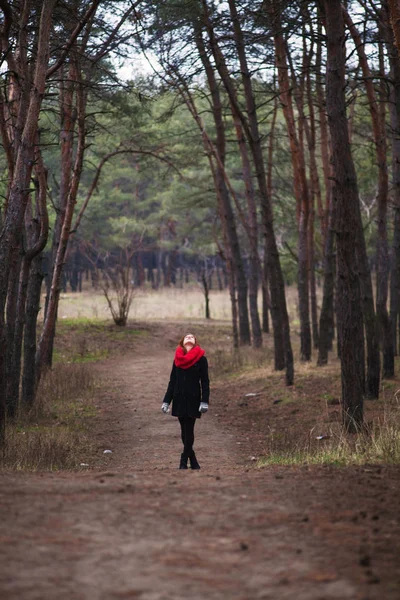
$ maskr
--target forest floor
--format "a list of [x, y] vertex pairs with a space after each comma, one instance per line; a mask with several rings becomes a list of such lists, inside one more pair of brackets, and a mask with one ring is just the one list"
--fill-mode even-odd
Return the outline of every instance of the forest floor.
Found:
[[[165, 600], [196, 599], [398, 600], [400, 596], [400, 468], [378, 465], [344, 467], [332, 466], [257, 466], [257, 460], [265, 451], [265, 427], [289, 428], [300, 410], [286, 398], [277, 398], [273, 392], [245, 398], [246, 393], [259, 393], [261, 381], [250, 375], [212, 380], [210, 411], [196, 423], [196, 451], [202, 470], [177, 470], [181, 448], [177, 420], [159, 411], [170, 372], [178, 325], [168, 324], [152, 325], [121, 353], [93, 364], [97, 379], [95, 403], [98, 411], [91, 424], [92, 454], [85, 457], [86, 471], [21, 473], [0, 473], [0, 598], [6, 600], [77, 600], [118, 599]], [[332, 406], [331, 412], [314, 425], [319, 433], [338, 407]], [[307, 384], [303, 378], [300, 392], [307, 395]], [[307, 415], [301, 427], [311, 427]]]

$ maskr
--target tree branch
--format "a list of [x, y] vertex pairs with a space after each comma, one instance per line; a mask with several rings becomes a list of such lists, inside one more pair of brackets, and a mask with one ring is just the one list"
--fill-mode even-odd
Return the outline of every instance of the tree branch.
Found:
[[77, 25], [72, 33], [70, 38], [64, 47], [60, 56], [56, 62], [49, 68], [46, 74], [47, 78], [51, 77], [61, 66], [64, 62], [71, 48], [79, 35], [89, 20], [94, 14], [97, 9], [99, 5], [101, 0], [93, 0], [92, 4], [87, 11], [82, 20]]

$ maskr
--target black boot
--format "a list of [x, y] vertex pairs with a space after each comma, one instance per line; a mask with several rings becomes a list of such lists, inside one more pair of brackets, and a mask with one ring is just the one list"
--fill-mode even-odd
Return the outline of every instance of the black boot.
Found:
[[200, 466], [198, 462], [195, 454], [194, 451], [189, 455], [190, 465], [192, 470], [196, 470], [200, 469]]
[[179, 469], [188, 469], [187, 463], [188, 459], [187, 455], [186, 455], [183, 453], [182, 452], [180, 462]]

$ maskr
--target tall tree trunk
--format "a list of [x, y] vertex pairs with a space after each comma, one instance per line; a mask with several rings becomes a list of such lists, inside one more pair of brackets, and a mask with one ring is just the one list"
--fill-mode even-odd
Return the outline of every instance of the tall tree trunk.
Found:
[[[387, 152], [386, 143], [385, 114], [385, 98], [381, 97], [379, 103], [376, 97], [372, 76], [362, 40], [347, 11], [343, 9], [345, 21], [350, 31], [357, 49], [368, 99], [368, 104], [371, 118], [378, 170], [377, 217], [378, 232], [377, 243], [377, 289], [376, 302], [377, 320], [383, 353], [383, 377], [390, 377], [394, 376], [394, 351], [387, 305], [389, 270], [389, 257], [387, 233], [388, 172], [386, 156]], [[381, 47], [380, 50], [380, 76], [384, 78], [384, 62]]]
[[[315, 251], [314, 234], [315, 212], [315, 201], [316, 201], [320, 225], [321, 237], [322, 241], [326, 239], [326, 225], [324, 217], [324, 212], [322, 204], [322, 197], [316, 157], [316, 132], [314, 102], [310, 69], [308, 65], [306, 76], [307, 98], [310, 125], [307, 131], [307, 137], [310, 159], [310, 180], [311, 184], [310, 197], [310, 215], [308, 237], [309, 267], [310, 281], [311, 313], [311, 317], [314, 348], [318, 349], [319, 339], [317, 297], [315, 271]], [[309, 62], [311, 62], [311, 50], [310, 53], [310, 58]]]
[[232, 265], [232, 261], [230, 257], [228, 257], [226, 263], [229, 290], [231, 305], [232, 328], [233, 342], [233, 347], [238, 349], [239, 345], [238, 318], [237, 304], [236, 293], [236, 288], [234, 274], [234, 270]]
[[15, 418], [17, 411], [17, 400], [12, 393], [13, 385], [16, 379], [17, 375], [14, 368], [13, 357], [13, 352], [16, 330], [17, 312], [18, 290], [19, 278], [21, 270], [22, 260], [22, 248], [20, 243], [16, 248], [11, 261], [11, 266], [8, 284], [6, 315], [7, 345], [6, 343], [7, 353], [6, 377], [7, 381], [7, 413], [10, 418]]
[[40, 308], [40, 304], [41, 290], [43, 278], [43, 272], [42, 267], [43, 257], [40, 253], [32, 261], [29, 280], [28, 284], [26, 306], [26, 322], [24, 330], [24, 343], [23, 362], [22, 381], [21, 404], [24, 408], [29, 410], [34, 404], [36, 395], [36, 375], [35, 367], [37, 324], [37, 319]]
[[[274, 32], [275, 52], [281, 103], [287, 127], [289, 138], [293, 172], [294, 192], [296, 200], [298, 223], [298, 291], [300, 327], [301, 360], [306, 361], [310, 360], [312, 351], [309, 304], [309, 267], [308, 244], [309, 208], [309, 193], [305, 167], [304, 148], [297, 134], [292, 97], [292, 86], [289, 80], [285, 44], [280, 20], [275, 12]], [[302, 106], [297, 106], [303, 114]], [[300, 103], [304, 102], [301, 97]]]
[[[43, 370], [49, 368], [49, 348], [53, 345], [57, 315], [62, 272], [70, 236], [71, 227], [83, 165], [86, 133], [85, 128], [85, 113], [87, 96], [87, 92], [84, 88], [81, 80], [76, 91], [77, 103], [78, 137], [72, 177], [70, 183], [64, 218], [62, 226], [61, 234], [53, 269], [51, 286], [46, 314], [36, 356], [36, 378], [38, 387]], [[76, 78], [81, 79], [77, 68], [75, 69]]]
[[[22, 261], [22, 266], [19, 279], [17, 307], [12, 353], [11, 366], [12, 376], [9, 380], [8, 392], [10, 405], [17, 407], [19, 403], [19, 392], [21, 373], [21, 360], [24, 326], [28, 319], [26, 312], [26, 303], [31, 264], [34, 258], [43, 251], [47, 241], [49, 228], [47, 206], [46, 207], [47, 178], [38, 144], [35, 150], [35, 170], [37, 175], [35, 179], [36, 193], [36, 215], [32, 214], [31, 202], [28, 203], [25, 215], [26, 229], [26, 243], [27, 247]], [[36, 336], [36, 313], [34, 317], [34, 331]], [[30, 311], [29, 318], [33, 317]], [[35, 368], [33, 360], [32, 368]]]
[[[234, 0], [228, 0], [232, 21], [236, 48], [239, 60], [246, 105], [248, 124], [238, 106], [236, 107], [237, 113], [240, 117], [245, 131], [252, 154], [260, 195], [263, 231], [268, 249], [267, 255], [268, 265], [268, 273], [270, 284], [271, 301], [279, 312], [279, 319], [284, 343], [286, 374], [286, 385], [293, 385], [294, 371], [293, 356], [290, 337], [290, 328], [286, 302], [284, 282], [276, 241], [273, 223], [273, 214], [267, 187], [267, 183], [261, 136], [259, 132], [257, 113], [250, 72], [248, 67], [244, 40]], [[230, 100], [234, 102], [233, 91], [229, 81], [224, 81]]]
[[21, 129], [21, 138], [15, 158], [15, 166], [0, 244], [0, 263], [2, 267], [0, 271], [0, 346], [3, 350], [0, 354], [0, 443], [4, 442], [6, 395], [6, 364], [5, 357], [7, 353], [4, 315], [8, 286], [8, 282], [10, 267], [10, 260], [21, 234], [25, 210], [28, 199], [30, 178], [33, 162], [33, 152], [41, 104], [45, 89], [46, 73], [49, 60], [49, 40], [51, 25], [51, 18], [56, 0], [44, 0], [42, 5], [34, 76], [29, 92], [29, 107], [23, 115], [24, 125]]
[[319, 334], [318, 355], [317, 365], [322, 366], [328, 364], [328, 356], [334, 335], [334, 318], [333, 320], [334, 310], [335, 264], [334, 246], [335, 238], [335, 208], [332, 201], [332, 206], [326, 238], [326, 244], [324, 254], [324, 273], [323, 296], [320, 318]]
[[364, 343], [360, 288], [358, 275], [356, 249], [354, 243], [354, 232], [359, 229], [359, 203], [357, 181], [349, 140], [346, 113], [345, 84], [345, 35], [341, 0], [325, 0], [327, 43], [327, 110], [332, 143], [333, 161], [335, 173], [334, 196], [337, 213], [338, 292], [337, 303], [337, 312], [340, 346], [342, 390], [343, 422], [345, 429], [350, 432], [358, 432], [363, 424], [364, 364]]
[[400, 7], [399, 0], [388, 0], [388, 4], [390, 13], [390, 19], [391, 25], [394, 35], [394, 42], [396, 46], [397, 50], [400, 56]]
[[[314, 219], [315, 215], [313, 206], [311, 206], [310, 215], [310, 221], [308, 231], [308, 246], [309, 268], [310, 297], [311, 303], [311, 312], [312, 334], [314, 348], [318, 348], [319, 339], [318, 324], [317, 295], [315, 272], [315, 263], [314, 240]], [[312, 200], [314, 197], [312, 194]]]
[[400, 323], [399, 315], [400, 309], [400, 122], [399, 118], [400, 114], [400, 62], [397, 58], [398, 62], [398, 78], [392, 76], [392, 79], [395, 83], [394, 100], [391, 104], [390, 113], [391, 113], [392, 147], [393, 195], [393, 237], [391, 257], [390, 307], [391, 330], [393, 347], [396, 355], [400, 353], [397, 344], [397, 324]]
[[332, 345], [335, 330], [334, 313], [335, 269], [335, 256], [334, 252], [335, 244], [335, 209], [333, 205], [332, 192], [333, 168], [330, 159], [331, 154], [326, 109], [326, 102], [323, 83], [324, 76], [322, 72], [322, 19], [319, 11], [316, 45], [316, 58], [315, 62], [316, 74], [316, 93], [320, 138], [320, 149], [322, 161], [325, 198], [325, 206], [323, 212], [323, 224], [321, 229], [324, 233], [322, 243], [324, 254], [324, 273], [323, 296], [319, 324], [319, 342], [317, 366], [327, 365], [329, 351], [332, 350]]
[[226, 174], [224, 166], [225, 160], [225, 130], [222, 111], [222, 105], [219, 90], [214, 71], [209, 61], [200, 31], [196, 36], [200, 56], [204, 66], [211, 94], [213, 106], [213, 115], [216, 131], [216, 143], [215, 147], [209, 138], [200, 117], [192, 103], [189, 108], [200, 129], [207, 152], [211, 152], [215, 156], [216, 162], [214, 179], [216, 183], [217, 195], [220, 205], [220, 211], [221, 221], [224, 225], [226, 234], [226, 240], [229, 246], [229, 252], [231, 259], [230, 265], [234, 272], [234, 279], [237, 287], [240, 345], [247, 345], [251, 343], [248, 313], [247, 294], [248, 290], [246, 277], [236, 227], [235, 219], [226, 182]]
[[[67, 76], [64, 80], [63, 73], [63, 69], [61, 69], [61, 78], [59, 94], [60, 114], [61, 125], [60, 132], [60, 175], [59, 198], [53, 237], [52, 247], [50, 255], [49, 268], [47, 276], [47, 291], [45, 307], [45, 319], [48, 311], [56, 259], [60, 243], [63, 225], [67, 208], [69, 189], [70, 191], [73, 162], [73, 156], [74, 134], [76, 119], [76, 113], [74, 105], [74, 90], [77, 78], [76, 65], [75, 61], [71, 61], [68, 70]], [[53, 350], [56, 327], [56, 317], [48, 325], [48, 342], [45, 350], [42, 355], [42, 362], [49, 369], [52, 365]], [[58, 298], [52, 302], [56, 302], [55, 313], [57, 316], [58, 308]]]
[[[249, 260], [249, 279], [248, 283], [250, 316], [253, 338], [253, 346], [257, 348], [262, 346], [262, 335], [258, 307], [258, 278], [259, 268], [257, 215], [255, 199], [255, 193], [252, 178], [252, 171], [245, 138], [242, 126], [234, 106], [231, 102], [232, 116], [241, 159], [243, 179], [245, 186], [245, 193], [248, 210], [248, 219], [244, 224], [249, 240], [250, 255]], [[214, 71], [207, 54], [201, 30], [196, 29], [196, 43], [206, 74], [213, 100], [214, 121], [221, 119], [221, 103]], [[216, 123], [217, 137], [217, 149], [223, 166], [225, 162], [225, 142], [223, 147], [219, 138], [223, 132], [220, 123]], [[220, 56], [220, 67], [227, 73], [225, 62], [222, 56]]]
[[390, 309], [391, 328], [393, 348], [396, 354], [400, 353], [397, 343], [397, 322], [400, 325], [399, 313], [400, 309], [400, 59], [398, 47], [394, 43], [393, 31], [389, 23], [389, 15], [387, 3], [383, 3], [383, 28], [389, 61], [391, 79], [393, 83], [391, 103], [389, 103], [390, 109], [390, 117], [392, 140], [392, 173], [393, 185], [392, 200], [394, 217], [393, 218], [393, 237], [391, 257]]
[[264, 242], [264, 258], [263, 262], [261, 266], [262, 272], [262, 329], [264, 333], [269, 333], [269, 319], [270, 297], [268, 287], [268, 278], [267, 255], [267, 250]]

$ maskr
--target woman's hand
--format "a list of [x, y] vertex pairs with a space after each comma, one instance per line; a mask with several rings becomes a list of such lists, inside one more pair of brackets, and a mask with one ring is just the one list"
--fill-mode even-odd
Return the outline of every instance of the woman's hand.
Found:
[[199, 408], [199, 412], [202, 413], [206, 413], [208, 410], [208, 404], [203, 402], [201, 402]]
[[165, 414], [169, 413], [169, 404], [165, 402], [164, 402], [161, 407], [162, 412]]

